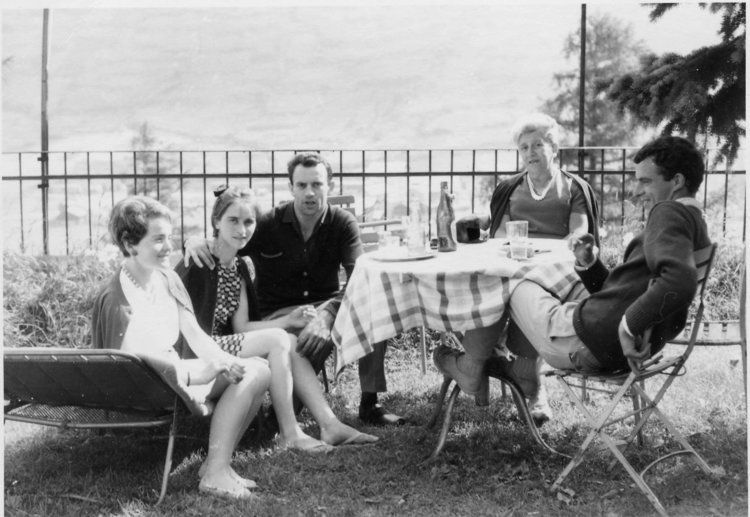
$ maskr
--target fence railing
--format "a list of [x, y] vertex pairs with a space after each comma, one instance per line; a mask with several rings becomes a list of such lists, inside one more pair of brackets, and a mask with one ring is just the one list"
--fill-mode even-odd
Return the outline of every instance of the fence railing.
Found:
[[[208, 231], [213, 187], [224, 182], [248, 185], [255, 190], [264, 209], [290, 198], [286, 165], [297, 150], [160, 150], [97, 151], [7, 152], [2, 155], [4, 247], [30, 253], [65, 254], [106, 242], [106, 224], [110, 208], [119, 199], [133, 193], [152, 195], [168, 205], [178, 217], [179, 238]], [[420, 209], [432, 220], [441, 181], [448, 181], [456, 197], [455, 206], [457, 217], [472, 212], [487, 212], [491, 193], [500, 178], [518, 172], [520, 161], [516, 149], [457, 149], [319, 150], [332, 164], [334, 172], [334, 193], [354, 194], [356, 211], [362, 221], [385, 218], [394, 219]], [[636, 149], [621, 147], [561, 148], [559, 155], [560, 165], [588, 180], [598, 195], [604, 226], [619, 227], [645, 218], [643, 209], [627, 200], [634, 186], [632, 156]], [[707, 214], [713, 234], [744, 241], [746, 233], [745, 170], [710, 170], [698, 195]], [[712, 163], [712, 153], [706, 152], [706, 164]]]

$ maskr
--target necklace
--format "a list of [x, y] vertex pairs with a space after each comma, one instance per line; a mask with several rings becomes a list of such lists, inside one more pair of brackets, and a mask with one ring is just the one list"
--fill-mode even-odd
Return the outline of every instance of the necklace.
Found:
[[532, 198], [537, 201], [540, 201], [545, 198], [553, 183], [556, 176], [556, 172], [553, 172], [548, 182], [543, 189], [541, 193], [537, 193], [532, 182], [529, 174], [527, 172], [527, 181]]
[[141, 291], [145, 295], [146, 300], [153, 303], [156, 297], [156, 294], [153, 288], [153, 283], [149, 282], [146, 286], [141, 285], [132, 273], [127, 267], [123, 265], [122, 270], [124, 271], [125, 275], [135, 288]]

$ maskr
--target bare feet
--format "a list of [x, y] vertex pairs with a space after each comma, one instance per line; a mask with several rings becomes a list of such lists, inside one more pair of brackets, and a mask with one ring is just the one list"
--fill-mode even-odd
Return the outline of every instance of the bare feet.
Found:
[[[257, 484], [254, 480], [241, 477], [230, 465], [229, 469], [232, 476], [238, 483], [244, 487], [250, 490], [257, 488]], [[207, 467], [205, 462], [203, 462], [200, 467], [198, 473], [199, 477], [203, 478], [206, 472]]]
[[334, 448], [330, 445], [307, 435], [303, 433], [290, 439], [287, 439], [281, 436], [276, 439], [279, 446], [311, 453], [330, 453]]
[[237, 481], [230, 471], [232, 469], [224, 469], [210, 475], [207, 473], [203, 475], [199, 484], [199, 492], [229, 499], [249, 499], [254, 495], [245, 487]]
[[331, 424], [321, 427], [321, 437], [322, 441], [333, 446], [342, 445], [352, 445], [367, 444], [376, 442], [379, 438], [373, 435], [363, 433], [335, 419]]

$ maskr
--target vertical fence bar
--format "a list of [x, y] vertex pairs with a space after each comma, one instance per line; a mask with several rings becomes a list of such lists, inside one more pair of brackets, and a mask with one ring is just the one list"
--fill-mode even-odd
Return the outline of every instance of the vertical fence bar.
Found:
[[185, 225], [184, 208], [184, 178], [183, 173], [184, 169], [183, 164], [183, 151], [179, 151], [178, 155], [179, 183], [180, 211], [180, 247], [182, 247], [185, 241], [184, 232]]
[[454, 188], [453, 182], [454, 178], [453, 174], [454, 172], [454, 151], [452, 148], [450, 151], [450, 191], [453, 192]]
[[138, 194], [137, 185], [137, 151], [133, 151], [133, 193], [137, 195]]
[[706, 210], [707, 202], [708, 183], [710, 175], [708, 172], [708, 154], [706, 153], [704, 161], [704, 166], [706, 173], [704, 176], [704, 183], [703, 181], [704, 186], [703, 207], [704, 212]]
[[22, 175], [23, 166], [22, 153], [18, 152], [18, 163], [19, 185], [19, 199], [20, 223], [21, 253], [25, 252], [24, 224], [23, 209], [23, 173]]
[[339, 149], [339, 195], [343, 195], [343, 184], [344, 180], [343, 169], [343, 151]]
[[90, 158], [90, 152], [86, 151], [86, 164], [87, 186], [88, 219], [89, 241], [89, 247], [93, 246], [92, 214], [91, 205], [91, 181]]
[[[361, 163], [362, 185], [362, 217], [363, 223], [365, 220], [365, 213], [366, 205], [365, 196], [366, 192], [365, 185], [366, 181], [365, 170], [366, 166], [365, 157], [365, 152], [363, 149], [361, 152]], [[387, 218], [387, 204], [384, 208], [384, 218]]]
[[[604, 203], [604, 177], [605, 179], [604, 172], [604, 149], [602, 149], [601, 159], [601, 163], [599, 165], [599, 171], [601, 172], [599, 175], [599, 197]], [[593, 171], [592, 174], [593, 176]]]
[[68, 179], [67, 152], [64, 152], [63, 155], [64, 197], [64, 204], [65, 216], [64, 214], [65, 232], [66, 254], [69, 254], [69, 214], [68, 191]]
[[[626, 191], [625, 187], [626, 175], [625, 171], [626, 169], [626, 152], [623, 148], [622, 153], [622, 161], [621, 184], [621, 197], [620, 201], [621, 209], [621, 216], [620, 225], [623, 226], [625, 221], [625, 199]], [[602, 199], [602, 203], [604, 204], [604, 199]], [[604, 206], [601, 210], [603, 211]]]
[[111, 150], [109, 153], [109, 158], [110, 180], [110, 199], [112, 207], [114, 204], [114, 174], [113, 157], [113, 153]]
[[[388, 202], [388, 187], [387, 174], [388, 170], [387, 157], [387, 150], [384, 150], [384, 174], [383, 178], [384, 182], [384, 204], [387, 208]], [[408, 197], [407, 199], [407, 214], [408, 212]], [[364, 211], [363, 213], [363, 221], [364, 219]]]
[[[411, 196], [410, 187], [410, 175], [409, 154], [409, 150], [406, 150], [406, 184], [407, 206], [407, 213], [411, 216], [410, 209], [410, 200]], [[419, 205], [417, 209], [419, 212]]]
[[229, 185], [230, 181], [229, 174], [229, 151], [225, 151], [225, 185]]
[[729, 172], [729, 168], [725, 166], [724, 177], [724, 185], [723, 206], [722, 229], [722, 235], [725, 239], [726, 235], [727, 211], [728, 188]]
[[271, 151], [271, 195], [272, 207], [276, 207], [275, 196], [275, 151]]
[[160, 201], [160, 152], [156, 150], [156, 199]]
[[428, 212], [429, 236], [431, 240], [432, 238], [432, 180], [432, 150], [428, 150]]
[[474, 213], [475, 211], [475, 188], [476, 170], [475, 166], [476, 158], [476, 149], [472, 149], [472, 171], [471, 194], [471, 212]]
[[252, 152], [250, 149], [248, 152], [248, 187], [252, 189]]
[[494, 186], [497, 187], [498, 181], [498, 149], [495, 149], [494, 152]]
[[203, 176], [202, 180], [203, 186], [203, 220], [202, 222], [204, 238], [207, 236], [207, 229], [206, 225], [207, 213], [207, 191], [206, 193], [207, 180], [206, 173], [207, 175], [206, 166], [206, 153], [204, 150], [202, 153], [202, 168]]

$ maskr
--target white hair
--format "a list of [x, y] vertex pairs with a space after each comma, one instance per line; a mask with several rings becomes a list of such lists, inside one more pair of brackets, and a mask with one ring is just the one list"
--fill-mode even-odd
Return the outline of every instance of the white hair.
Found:
[[517, 146], [521, 137], [526, 134], [536, 132], [541, 132], [545, 140], [554, 145], [559, 147], [559, 124], [551, 117], [542, 113], [534, 113], [524, 117], [515, 123], [512, 131], [513, 141]]

